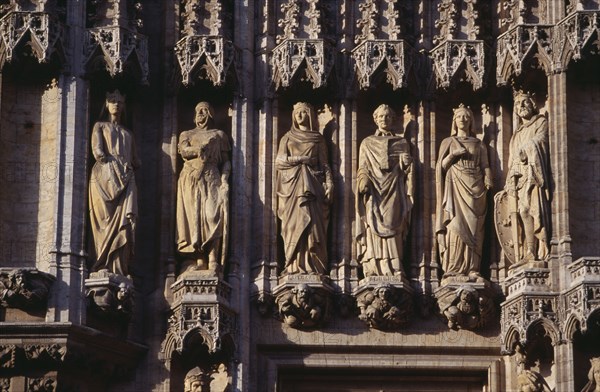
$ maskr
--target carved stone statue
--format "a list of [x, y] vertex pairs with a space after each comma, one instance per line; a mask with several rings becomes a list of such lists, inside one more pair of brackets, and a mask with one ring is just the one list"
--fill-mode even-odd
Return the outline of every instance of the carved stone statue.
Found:
[[179, 138], [178, 150], [184, 161], [183, 168], [178, 179], [177, 208], [177, 251], [194, 264], [196, 269], [215, 271], [224, 266], [227, 246], [229, 188], [228, 181], [231, 169], [231, 164], [229, 156], [231, 148], [228, 137], [223, 131], [212, 128], [214, 110], [208, 102], [199, 102], [195, 109], [195, 118], [196, 128], [182, 132]]
[[442, 310], [444, 315], [448, 321], [448, 327], [451, 329], [465, 329], [472, 330], [482, 327], [493, 317], [494, 305], [492, 300], [480, 295], [476, 289], [468, 285], [460, 287], [457, 291], [455, 299], [447, 306]]
[[39, 273], [35, 276], [25, 270], [17, 269], [8, 273], [0, 272], [0, 305], [15, 308], [31, 308], [42, 305], [46, 301], [51, 280], [43, 276]]
[[137, 210], [137, 189], [135, 181], [134, 170], [141, 165], [136, 153], [133, 135], [120, 123], [125, 104], [125, 97], [117, 90], [113, 93], [107, 94], [105, 107], [108, 113], [108, 121], [99, 121], [94, 125], [91, 138], [92, 153], [96, 161], [92, 169], [89, 190], [90, 225], [94, 244], [95, 261], [91, 271], [107, 270], [115, 274], [126, 275], [133, 256]]
[[436, 232], [444, 279], [461, 279], [471, 281], [481, 280], [480, 275], [481, 256], [484, 238], [484, 229], [487, 206], [487, 192], [492, 186], [491, 173], [488, 163], [488, 154], [485, 144], [475, 137], [473, 112], [462, 104], [454, 112], [451, 130], [451, 136], [443, 140], [441, 144], [436, 167], [437, 218]]
[[365, 276], [398, 275], [403, 275], [402, 260], [405, 240], [409, 226], [412, 204], [412, 185], [408, 179], [412, 166], [412, 158], [409, 144], [405, 138], [392, 132], [392, 127], [396, 115], [388, 105], [381, 105], [373, 112], [373, 118], [378, 127], [374, 134], [364, 139], [360, 146], [357, 179], [358, 192], [357, 205], [360, 220], [357, 232], [358, 255]]
[[514, 109], [521, 123], [512, 136], [510, 143], [508, 171], [504, 191], [496, 195], [495, 202], [497, 231], [500, 243], [507, 257], [512, 264], [511, 268], [533, 261], [544, 261], [548, 254], [548, 243], [550, 228], [550, 207], [549, 202], [550, 194], [549, 185], [551, 180], [548, 159], [548, 127], [546, 118], [537, 112], [533, 97], [529, 93], [519, 92], [515, 97]]
[[600, 392], [600, 357], [590, 359], [591, 367], [590, 372], [589, 370], [588, 377], [589, 381], [582, 390], [581, 392]]
[[332, 175], [328, 161], [327, 148], [324, 137], [319, 133], [314, 108], [306, 103], [296, 103], [293, 109], [292, 127], [281, 139], [276, 160], [278, 205], [277, 214], [281, 221], [281, 230], [285, 251], [285, 273], [290, 274], [306, 273], [325, 274], [327, 269], [327, 231], [333, 187]]
[[381, 284], [375, 288], [365, 296], [356, 300], [361, 312], [359, 319], [368, 323], [371, 327], [384, 330], [395, 329], [407, 322], [411, 309], [405, 306], [411, 307], [412, 303], [401, 298], [402, 292], [397, 290], [389, 284]]
[[284, 322], [294, 328], [308, 327], [309, 328], [318, 325], [323, 319], [325, 315], [324, 303], [314, 291], [311, 287], [305, 284], [299, 284], [288, 293], [278, 298], [277, 301], [279, 312], [282, 317]]
[[204, 372], [198, 367], [195, 367], [188, 372], [185, 377], [184, 382], [184, 392], [202, 392], [203, 388], [202, 388], [206, 383]]

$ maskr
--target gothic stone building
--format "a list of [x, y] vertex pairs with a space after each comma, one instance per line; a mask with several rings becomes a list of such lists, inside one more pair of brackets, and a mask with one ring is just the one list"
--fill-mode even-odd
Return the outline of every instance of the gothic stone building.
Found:
[[0, 391], [599, 391], [600, 373], [600, 0], [0, 0]]

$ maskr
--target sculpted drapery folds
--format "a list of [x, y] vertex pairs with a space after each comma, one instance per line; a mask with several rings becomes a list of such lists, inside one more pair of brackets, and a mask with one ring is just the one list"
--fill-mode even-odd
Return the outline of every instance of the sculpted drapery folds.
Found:
[[[550, 231], [550, 176], [548, 146], [548, 127], [546, 117], [538, 113], [532, 95], [519, 91], [515, 97], [514, 108], [520, 123], [510, 140], [508, 171], [504, 191], [496, 195], [495, 201], [497, 230], [504, 252], [512, 263], [512, 267], [534, 261], [544, 261], [548, 255], [548, 243]], [[503, 240], [502, 234], [506, 227], [510, 227], [510, 232], [505, 235], [510, 241]]]
[[179, 138], [178, 150], [184, 161], [183, 167], [178, 180], [177, 205], [177, 250], [182, 256], [196, 261], [194, 268], [215, 271], [224, 266], [226, 255], [228, 220], [228, 200], [229, 188], [228, 183], [231, 167], [229, 156], [231, 149], [229, 139], [223, 131], [211, 128], [214, 117], [213, 108], [206, 102], [200, 102], [195, 109], [195, 118], [196, 128], [182, 132]]
[[278, 205], [277, 214], [281, 221], [281, 234], [283, 238], [285, 251], [285, 274], [309, 273], [325, 274], [327, 267], [327, 231], [330, 205], [333, 189], [333, 182], [327, 154], [327, 148], [325, 140], [318, 130], [315, 111], [312, 106], [306, 103], [296, 103], [293, 108], [292, 128], [281, 139], [276, 160]]
[[486, 192], [492, 187], [491, 174], [488, 163], [488, 154], [485, 144], [474, 136], [474, 120], [472, 111], [461, 104], [454, 112], [451, 130], [451, 136], [443, 140], [440, 147], [436, 168], [437, 221], [436, 234], [445, 278], [464, 277], [468, 280], [480, 280], [480, 268], [484, 234], [484, 229], [487, 206]]
[[402, 275], [402, 260], [405, 240], [409, 226], [412, 204], [412, 184], [409, 180], [413, 161], [409, 144], [405, 138], [392, 132], [392, 127], [395, 117], [394, 111], [388, 105], [381, 105], [373, 112], [373, 118], [378, 127], [374, 134], [364, 139], [360, 146], [357, 179], [358, 192], [357, 208], [360, 219], [357, 232], [358, 255], [365, 276]]
[[94, 125], [91, 137], [92, 152], [96, 161], [92, 169], [89, 190], [90, 223], [94, 245], [95, 261], [91, 271], [107, 270], [120, 275], [127, 275], [129, 265], [133, 256], [137, 210], [137, 189], [135, 181], [134, 170], [141, 165], [136, 153], [133, 135], [120, 122], [126, 98], [117, 91], [106, 96], [106, 107], [110, 121], [100, 121]]

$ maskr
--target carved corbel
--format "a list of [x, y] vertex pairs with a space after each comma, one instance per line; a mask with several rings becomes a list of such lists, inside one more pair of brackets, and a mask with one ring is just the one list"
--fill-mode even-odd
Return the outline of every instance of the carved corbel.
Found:
[[478, 330], [483, 329], [497, 319], [496, 294], [488, 281], [479, 282], [449, 283], [435, 291], [435, 296], [437, 299], [441, 315], [445, 318], [450, 329], [459, 330], [457, 329]]
[[286, 324], [293, 328], [300, 329], [313, 329], [321, 326], [327, 322], [331, 315], [331, 301], [333, 290], [329, 282], [328, 278], [322, 276], [297, 274], [298, 275], [288, 275], [280, 278], [280, 284], [273, 289], [279, 318]]
[[231, 286], [217, 277], [200, 274], [188, 273], [182, 277], [171, 286], [173, 293], [172, 313], [168, 321], [169, 325], [166, 338], [162, 344], [161, 359], [170, 364], [171, 355], [176, 351], [181, 354], [199, 349], [201, 345], [214, 358], [233, 355], [235, 350], [236, 322], [236, 314], [229, 304], [231, 293]]
[[399, 276], [372, 276], [361, 280], [354, 293], [358, 307], [360, 311], [359, 318], [372, 328], [383, 330], [397, 330], [409, 322], [413, 314], [413, 290], [405, 279]]
[[0, 269], [0, 306], [28, 310], [41, 308], [45, 306], [50, 288], [55, 279], [53, 276], [34, 269], [5, 269]]
[[102, 270], [91, 274], [89, 279], [85, 280], [86, 292], [86, 296], [89, 300], [89, 309], [101, 317], [116, 318], [125, 321], [130, 320], [133, 310], [134, 290], [133, 283], [129, 278], [119, 275], [111, 273], [106, 270]]
[[24, 10], [15, 2], [0, 19], [0, 68], [7, 62], [11, 62], [17, 53], [14, 51], [21, 50], [27, 46], [39, 63], [45, 63], [49, 62], [53, 54], [57, 53], [61, 61], [64, 61], [65, 52], [62, 41], [63, 27], [59, 17], [56, 12], [52, 12], [52, 8], [40, 5], [33, 10]]

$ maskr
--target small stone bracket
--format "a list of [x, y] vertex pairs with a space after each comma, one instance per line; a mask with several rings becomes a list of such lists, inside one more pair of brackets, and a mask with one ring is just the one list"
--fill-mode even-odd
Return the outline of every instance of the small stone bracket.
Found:
[[169, 362], [174, 351], [181, 353], [195, 348], [198, 343], [206, 348], [209, 354], [219, 354], [225, 352], [231, 356], [235, 350], [235, 338], [237, 334], [236, 313], [230, 306], [231, 286], [217, 276], [208, 276], [200, 272], [196, 273], [188, 273], [178, 279], [171, 287], [173, 294], [173, 302], [171, 306], [171, 314], [166, 338], [162, 344], [161, 355], [162, 360]]
[[0, 19], [0, 69], [7, 62], [11, 62], [15, 55], [15, 50], [19, 47], [27, 46], [35, 56], [39, 63], [45, 63], [49, 61], [51, 57], [55, 52], [59, 54], [61, 61], [64, 61], [65, 51], [62, 43], [63, 27], [56, 15], [45, 12], [11, 11]]
[[399, 276], [370, 276], [361, 280], [353, 293], [360, 311], [359, 319], [365, 322], [372, 328], [383, 330], [397, 330], [406, 324], [411, 320], [414, 311], [413, 298], [414, 291], [406, 279]]
[[331, 313], [331, 303], [334, 290], [326, 276], [297, 274], [298, 275], [287, 275], [280, 278], [279, 283], [273, 290], [274, 295], [279, 317], [283, 322], [291, 327], [299, 329], [313, 329], [321, 326], [329, 320]]
[[[293, 85], [295, 77], [311, 82], [314, 89], [325, 86], [335, 62], [334, 47], [323, 39], [286, 39], [273, 49], [271, 62], [272, 70], [272, 80], [276, 89], [289, 87]], [[304, 71], [305, 75], [299, 75]]]
[[129, 278], [119, 275], [111, 273], [106, 270], [101, 271], [90, 274], [90, 278], [85, 280], [86, 296], [89, 300], [89, 309], [99, 315], [108, 318], [119, 318], [126, 321], [131, 318], [133, 307], [134, 294], [133, 283]]
[[38, 309], [46, 306], [49, 290], [55, 280], [55, 276], [33, 269], [18, 269], [0, 268], [0, 306], [5, 307], [23, 309], [23, 310]]
[[135, 31], [117, 25], [111, 26], [96, 27], [87, 29], [84, 39], [84, 65], [88, 72], [100, 69], [105, 69], [112, 77], [122, 74], [128, 67], [132, 68], [142, 84], [147, 84], [149, 75], [148, 60], [147, 37]]
[[355, 64], [355, 70], [360, 88], [365, 89], [375, 86], [374, 78], [381, 72], [385, 72], [386, 78], [386, 82], [390, 84], [394, 90], [407, 87], [409, 72], [415, 67], [415, 63], [417, 56], [415, 49], [403, 40], [376, 40], [372, 39], [363, 41], [352, 50], [352, 54]]
[[444, 41], [431, 50], [430, 55], [433, 65], [433, 74], [436, 80], [437, 87], [446, 89], [451, 87], [460, 81], [468, 81], [472, 86], [474, 91], [484, 87], [485, 83], [486, 69], [485, 64], [487, 48], [483, 40], [467, 40], [451, 39]]
[[460, 329], [473, 330], [480, 330], [485, 328], [497, 319], [496, 303], [497, 293], [488, 281], [478, 282], [450, 283], [437, 289], [434, 294], [438, 302], [440, 313], [447, 321], [449, 328], [456, 330]]
[[174, 50], [181, 70], [182, 82], [186, 86], [194, 83], [195, 75], [200, 79], [207, 79], [215, 86], [221, 86], [226, 82], [227, 76], [233, 63], [235, 69], [236, 50], [232, 42], [220, 36], [195, 35], [193, 36], [187, 36], [178, 41]]

